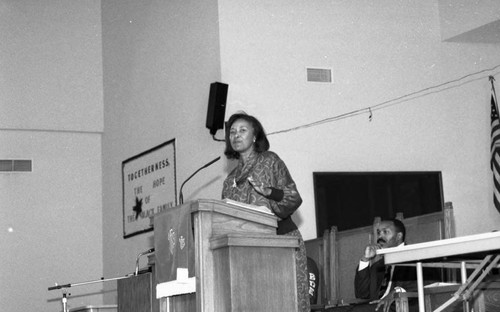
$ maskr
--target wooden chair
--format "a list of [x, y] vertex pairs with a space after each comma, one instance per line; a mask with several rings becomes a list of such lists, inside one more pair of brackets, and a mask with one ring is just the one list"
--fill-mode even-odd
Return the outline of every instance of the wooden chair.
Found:
[[[354, 277], [359, 258], [366, 245], [376, 240], [376, 231], [382, 218], [375, 218], [373, 225], [355, 229], [339, 232], [335, 226], [324, 232], [323, 236], [305, 242], [308, 256], [315, 260], [319, 268], [320, 274], [320, 285], [318, 302], [312, 306], [312, 311], [321, 311], [364, 301], [354, 297]], [[407, 232], [408, 244], [447, 238], [454, 236], [453, 217], [453, 211], [451, 202], [446, 202], [443, 211], [404, 219], [402, 213], [395, 216], [404, 222]]]
[[334, 247], [334, 244], [336, 240], [334, 232], [328, 230], [324, 232], [322, 237], [305, 241], [307, 256], [315, 261], [319, 271], [318, 290], [317, 302], [311, 303], [311, 311], [323, 311], [332, 303], [331, 299], [336, 297], [336, 290], [332, 288], [334, 276], [334, 269], [337, 265], [333, 261], [336, 260], [331, 258], [331, 251]]

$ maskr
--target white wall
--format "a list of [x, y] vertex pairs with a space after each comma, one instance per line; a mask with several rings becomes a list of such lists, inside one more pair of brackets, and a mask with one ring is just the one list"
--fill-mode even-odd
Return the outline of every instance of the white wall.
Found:
[[[54, 283], [70, 284], [102, 278], [102, 213], [101, 134], [103, 129], [102, 70], [100, 0], [72, 1], [59, 0], [39, 1], [18, 0], [13, 1], [1, 0], [0, 8], [0, 159], [32, 159], [33, 173], [0, 173], [0, 291], [0, 305], [3, 311], [19, 312], [26, 311], [61, 311], [61, 290], [47, 291]], [[70, 288], [69, 307], [103, 303], [101, 284]]]
[[[104, 95], [105, 103], [105, 130], [103, 138], [103, 187], [104, 213], [103, 217], [104, 269], [105, 276], [120, 276], [134, 271], [137, 254], [153, 246], [152, 232], [123, 239], [122, 177], [121, 166], [124, 160], [172, 139], [176, 139], [177, 188], [194, 171], [222, 153], [223, 144], [212, 140], [209, 131], [205, 126], [210, 83], [220, 80], [220, 70], [217, 1], [135, 1], [111, 0], [102, 2], [103, 26]], [[224, 175], [224, 161], [220, 161], [192, 179], [183, 189], [185, 203], [193, 199], [220, 197], [220, 187]], [[116, 302], [116, 293], [108, 293], [105, 298], [107, 302]], [[145, 266], [146, 257], [142, 257], [140, 265]], [[108, 289], [112, 290], [117, 285], [107, 284]]]
[[[498, 24], [498, 20], [500, 19], [500, 8], [498, 2], [494, 0], [480, 0], [476, 1], [460, 0], [438, 0], [439, 9], [439, 13], [441, 21], [441, 32], [443, 40], [447, 40], [479, 28], [492, 23]], [[498, 42], [498, 26], [495, 27], [496, 32], [497, 44]], [[481, 34], [476, 33], [476, 36], [481, 36]]]
[[[498, 229], [500, 216], [492, 206], [489, 164], [489, 76], [498, 72], [485, 70], [500, 64], [499, 45], [442, 42], [438, 5], [434, 0], [414, 1], [261, 1], [161, 1], [105, 0], [65, 1], [2, 0], [0, 6], [0, 158], [31, 158], [35, 164], [33, 174], [0, 174], [1, 232], [0, 305], [7, 311], [60, 310], [60, 292], [46, 291], [54, 282], [69, 283], [119, 276], [133, 271], [137, 254], [152, 246], [152, 233], [122, 239], [121, 161], [173, 138], [177, 139], [177, 185], [207, 161], [223, 153], [224, 144], [212, 140], [205, 125], [209, 86], [214, 80], [229, 83], [227, 115], [242, 109], [259, 117], [270, 134], [369, 107], [463, 77], [468, 77], [396, 102], [373, 113], [371, 123], [367, 114], [270, 136], [272, 147], [287, 162], [305, 201], [295, 217], [306, 240], [315, 236], [312, 171], [402, 170], [442, 170], [445, 199], [454, 203], [458, 234], [463, 235]], [[220, 197], [221, 183], [231, 165], [224, 159], [194, 177], [184, 189], [185, 200]], [[70, 307], [116, 301], [115, 282], [71, 289]], [[306, 66], [333, 68], [334, 84], [305, 83]]]
[[[16, 312], [37, 310], [60, 311], [62, 290], [47, 291], [56, 284], [72, 284], [99, 279], [102, 275], [102, 243], [101, 180], [100, 135], [25, 131], [21, 132], [2, 131], [0, 138], [0, 158], [25, 158], [33, 160], [33, 173], [0, 173], [0, 200], [2, 208], [0, 212], [0, 247], [2, 251], [0, 258], [0, 289], [2, 293], [0, 300], [3, 309]], [[72, 308], [85, 305], [102, 303], [102, 284], [69, 288], [69, 303]]]
[[[495, 71], [473, 74], [500, 65], [499, 46], [441, 42], [438, 6], [434, 0], [418, 1], [313, 1], [294, 0], [262, 1], [223, 0], [207, 2], [183, 1], [141, 3], [115, 0], [103, 2], [104, 82], [106, 131], [103, 138], [104, 254], [104, 271], [107, 276], [120, 275], [133, 271], [136, 255], [152, 246], [152, 232], [125, 239], [122, 238], [121, 161], [175, 137], [177, 146], [177, 181], [179, 185], [200, 166], [223, 152], [224, 144], [212, 140], [205, 126], [209, 84], [217, 80], [230, 84], [226, 118], [235, 111], [243, 110], [258, 117], [267, 129], [272, 148], [285, 160], [305, 200], [295, 217], [306, 240], [316, 237], [312, 173], [316, 171], [412, 171], [437, 170], [443, 172], [444, 198], [454, 204], [458, 235], [463, 235], [499, 229], [500, 215], [491, 204], [491, 174], [489, 170], [489, 75]], [[200, 173], [184, 187], [185, 200], [201, 198], [219, 198], [222, 182], [231, 164], [224, 160]], [[305, 81], [305, 67], [324, 67], [333, 69], [334, 84], [314, 84]], [[316, 126], [275, 134], [271, 133], [308, 124], [373, 106], [373, 119], [369, 121], [367, 113]], [[110, 284], [106, 302], [114, 302], [116, 297]], [[469, 78], [451, 83], [464, 75]], [[390, 105], [378, 107], [388, 100]], [[220, 130], [216, 137], [223, 138]]]
[[[443, 172], [444, 198], [454, 204], [458, 235], [488, 231], [500, 228], [500, 215], [491, 204], [491, 174], [489, 170], [489, 75], [496, 71], [487, 72], [394, 102], [380, 110], [373, 110], [373, 119], [369, 121], [367, 108], [474, 73], [500, 65], [499, 46], [461, 43], [443, 43], [440, 36], [438, 8], [435, 1], [345, 1], [248, 1], [220, 0], [220, 17], [222, 79], [229, 83], [228, 114], [242, 109], [259, 117], [269, 133], [288, 129], [366, 108], [366, 113], [309, 128], [271, 135], [271, 148], [285, 160], [298, 185], [304, 200], [296, 219], [305, 238], [316, 237], [312, 172], [319, 171], [409, 171], [438, 170]], [[333, 84], [313, 84], [305, 81], [305, 67], [333, 68]]]
[[58, 0], [36, 1], [25, 0], [15, 1], [1, 0], [0, 5], [0, 58], [0, 93], [2, 113], [0, 117], [0, 129], [39, 129], [48, 130], [97, 132], [102, 131], [103, 124], [102, 105], [102, 62], [100, 4], [99, 0], [70, 1]]

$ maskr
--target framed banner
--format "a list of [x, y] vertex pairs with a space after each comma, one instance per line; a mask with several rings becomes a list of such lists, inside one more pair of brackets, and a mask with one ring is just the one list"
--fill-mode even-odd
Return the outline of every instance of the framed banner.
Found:
[[122, 162], [123, 202], [123, 237], [127, 238], [135, 235], [153, 230], [153, 223], [151, 219], [155, 214], [177, 205], [176, 178], [175, 151], [175, 138], [162, 144], [128, 159]]

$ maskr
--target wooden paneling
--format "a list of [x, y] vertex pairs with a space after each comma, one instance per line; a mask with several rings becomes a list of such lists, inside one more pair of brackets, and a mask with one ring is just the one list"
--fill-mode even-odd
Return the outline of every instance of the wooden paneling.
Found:
[[[318, 301], [316, 306], [317, 310], [326, 307], [359, 302], [360, 300], [355, 298], [354, 291], [354, 281], [355, 271], [365, 247], [376, 239], [376, 229], [381, 219], [375, 217], [373, 225], [339, 232], [335, 226], [324, 233], [323, 237], [316, 238], [305, 242], [308, 257], [316, 261], [320, 272], [320, 285]], [[453, 216], [452, 202], [446, 202], [443, 211], [404, 219], [403, 214], [397, 214], [396, 218], [401, 219], [405, 225], [406, 231], [407, 244], [412, 244], [427, 241], [439, 240], [445, 238], [454, 237]], [[451, 272], [447, 272], [447, 276], [452, 276]]]
[[124, 279], [118, 280], [117, 284], [118, 300], [118, 312], [152, 312], [152, 306], [153, 274], [150, 272]]
[[277, 236], [268, 236], [236, 235], [228, 234], [211, 240], [211, 248], [213, 249], [215, 278], [214, 283], [216, 296], [215, 301], [215, 311], [220, 312], [243, 311], [264, 311], [268, 312], [297, 311], [297, 291], [294, 249], [298, 247], [298, 241], [296, 237]]

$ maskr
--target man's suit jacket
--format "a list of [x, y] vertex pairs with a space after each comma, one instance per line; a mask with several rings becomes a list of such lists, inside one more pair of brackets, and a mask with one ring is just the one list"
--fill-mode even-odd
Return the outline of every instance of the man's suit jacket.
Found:
[[[375, 300], [380, 299], [379, 294], [386, 270], [383, 258], [361, 270], [356, 269], [355, 280], [355, 298]], [[414, 267], [396, 266], [392, 275], [392, 279], [391, 290], [398, 286], [403, 288], [407, 291], [415, 291], [417, 288], [417, 284], [416, 271]]]

